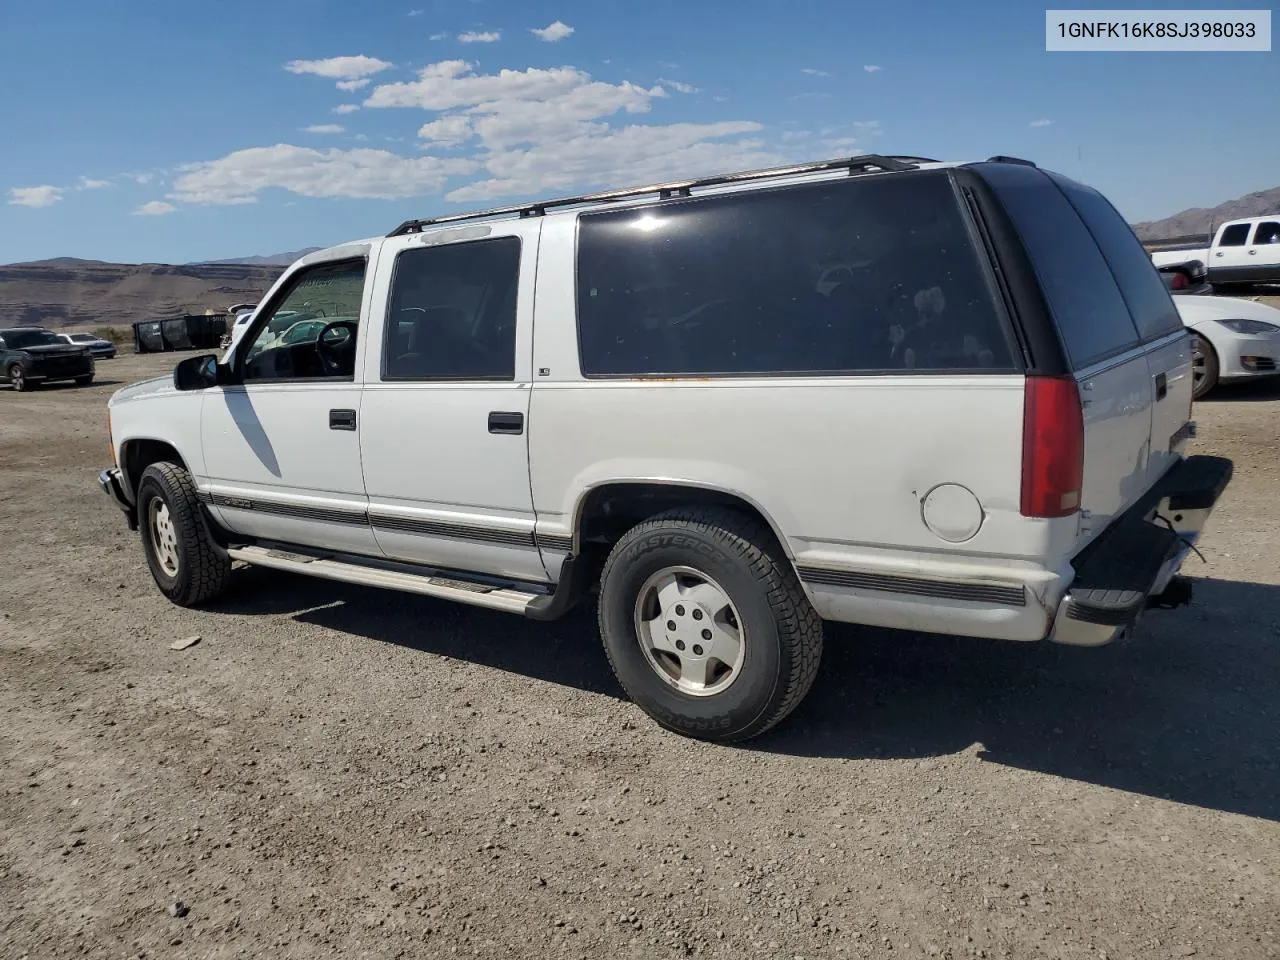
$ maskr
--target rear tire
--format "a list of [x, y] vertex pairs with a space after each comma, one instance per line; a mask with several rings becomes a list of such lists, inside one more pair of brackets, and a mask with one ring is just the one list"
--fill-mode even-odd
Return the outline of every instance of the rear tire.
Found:
[[723, 508], [685, 508], [664, 513], [634, 527], [619, 540], [606, 561], [601, 580], [599, 624], [606, 653], [617, 678], [631, 699], [662, 727], [683, 735], [718, 742], [744, 741], [767, 731], [791, 713], [812, 687], [821, 657], [824, 627], [768, 526]]
[[193, 480], [186, 470], [172, 463], [158, 462], [146, 468], [139, 483], [136, 501], [140, 532], [148, 565], [159, 589], [173, 603], [186, 607], [196, 606], [213, 599], [225, 591], [230, 577], [231, 561], [225, 550], [214, 541], [200, 506]]
[[1212, 345], [1203, 336], [1196, 334], [1197, 346], [1193, 352], [1193, 400], [1200, 400], [1213, 390], [1218, 383], [1220, 367], [1217, 354]]

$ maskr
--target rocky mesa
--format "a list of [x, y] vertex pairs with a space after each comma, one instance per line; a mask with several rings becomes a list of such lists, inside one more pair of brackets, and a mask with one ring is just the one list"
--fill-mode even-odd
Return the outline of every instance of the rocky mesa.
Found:
[[283, 271], [284, 266], [276, 264], [217, 263], [182, 265], [150, 264], [121, 264], [66, 258], [0, 266], [0, 327], [33, 324], [51, 328], [126, 324], [188, 313], [222, 312], [233, 303], [258, 301]]

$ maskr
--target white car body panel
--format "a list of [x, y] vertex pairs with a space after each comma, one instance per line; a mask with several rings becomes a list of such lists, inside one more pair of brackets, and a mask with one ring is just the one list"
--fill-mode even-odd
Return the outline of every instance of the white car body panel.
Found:
[[[1172, 297], [1185, 325], [1211, 344], [1218, 356], [1220, 368], [1219, 382], [1228, 382], [1276, 375], [1276, 368], [1280, 368], [1280, 310], [1256, 301], [1238, 298], [1186, 295]], [[1237, 319], [1252, 320], [1268, 324], [1274, 328], [1271, 332], [1243, 334], [1224, 326], [1221, 321]], [[1241, 362], [1241, 356], [1269, 357], [1275, 366], [1272, 370], [1247, 369]]]

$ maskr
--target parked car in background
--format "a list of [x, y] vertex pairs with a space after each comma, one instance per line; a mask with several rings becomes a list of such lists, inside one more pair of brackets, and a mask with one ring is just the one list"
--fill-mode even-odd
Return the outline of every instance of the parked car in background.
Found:
[[0, 382], [10, 383], [16, 391], [26, 391], [41, 383], [71, 380], [82, 386], [92, 383], [94, 375], [94, 361], [87, 348], [67, 343], [51, 331], [36, 327], [19, 327], [0, 330]]
[[862, 156], [404, 223], [388, 234], [308, 254], [283, 273], [228, 356], [190, 356], [165, 377], [117, 390], [107, 410], [113, 464], [98, 479], [136, 530], [156, 587], [177, 605], [206, 604], [230, 585], [232, 561], [420, 594], [549, 621], [595, 595], [604, 649], [624, 690], [663, 727], [691, 736], [735, 742], [769, 730], [799, 704], [819, 671], [825, 620], [997, 639], [1098, 646], [1128, 634], [1146, 608], [1188, 603], [1192, 582], [1176, 576], [1231, 475], [1230, 460], [1186, 454], [1192, 405], [1192, 339], [1133, 230], [1099, 192], [1011, 157], [967, 164]]
[[1193, 349], [1194, 398], [1199, 400], [1219, 384], [1275, 376], [1280, 358], [1280, 310], [1256, 301], [1238, 298], [1192, 295], [1180, 295], [1173, 298], [1184, 324], [1194, 332], [1197, 342]]
[[1267, 216], [1230, 221], [1220, 225], [1207, 248], [1199, 241], [1156, 249], [1150, 256], [1157, 268], [1197, 259], [1207, 265], [1207, 281], [1214, 287], [1260, 283], [1280, 283], [1280, 213]]
[[106, 340], [87, 333], [59, 333], [57, 338], [67, 343], [87, 348], [94, 359], [114, 359], [117, 354], [117, 347], [112, 341]]

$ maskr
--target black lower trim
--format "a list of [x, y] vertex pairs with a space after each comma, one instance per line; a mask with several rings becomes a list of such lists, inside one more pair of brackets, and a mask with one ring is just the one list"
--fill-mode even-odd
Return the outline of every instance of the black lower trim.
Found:
[[363, 525], [369, 521], [365, 510], [347, 510], [234, 497], [200, 491], [197, 495], [201, 501], [214, 506], [245, 510], [265, 514], [325, 522]]
[[572, 550], [573, 546], [573, 538], [570, 536], [553, 535], [541, 533], [536, 533], [535, 538], [538, 546], [549, 551], [562, 552], [568, 552]]
[[370, 523], [375, 529], [445, 538], [469, 540], [490, 543], [526, 547], [534, 547], [534, 537], [532, 532], [511, 531], [497, 528], [458, 524], [441, 521], [424, 520], [370, 513], [368, 517]]
[[[494, 527], [486, 527], [389, 515], [362, 510], [319, 507], [229, 496], [201, 491], [198, 495], [202, 502], [210, 505], [274, 515], [325, 522], [362, 525], [367, 524], [377, 530], [530, 548], [536, 547], [533, 531], [515, 531]], [[571, 543], [568, 538], [564, 538], [567, 550]]]
[[1230, 267], [1219, 267], [1209, 266], [1208, 271], [1208, 279], [1210, 283], [1219, 284], [1241, 283], [1242, 284], [1257, 283], [1280, 282], [1280, 264], [1270, 263], [1264, 263], [1255, 266], [1249, 265]]
[[809, 584], [870, 590], [892, 593], [1010, 606], [1026, 606], [1025, 588], [1018, 586], [963, 583], [805, 566], [800, 566], [798, 570], [801, 580]]
[[128, 493], [123, 478], [123, 474], [119, 468], [111, 468], [100, 472], [98, 479], [101, 488], [113, 501], [125, 515], [129, 529], [135, 531], [138, 527], [136, 507]]

